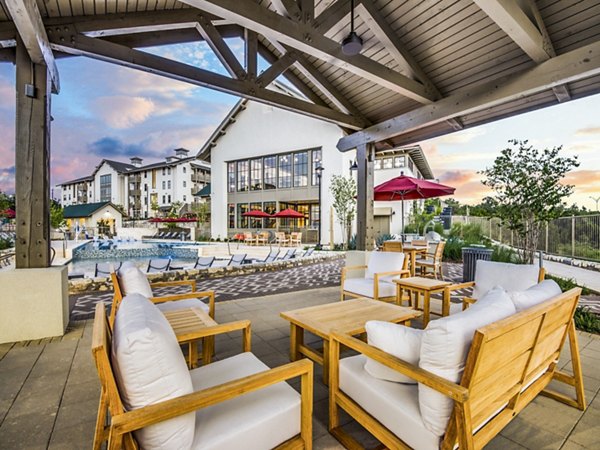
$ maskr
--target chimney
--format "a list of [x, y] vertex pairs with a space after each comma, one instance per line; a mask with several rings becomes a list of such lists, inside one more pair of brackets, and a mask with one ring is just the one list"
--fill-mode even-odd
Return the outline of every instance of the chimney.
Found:
[[188, 157], [189, 150], [188, 150], [184, 148], [179, 148], [174, 150], [177, 158], [183, 159]]
[[142, 158], [136, 157], [131, 157], [130, 160], [131, 164], [136, 167], [140, 167], [142, 164]]

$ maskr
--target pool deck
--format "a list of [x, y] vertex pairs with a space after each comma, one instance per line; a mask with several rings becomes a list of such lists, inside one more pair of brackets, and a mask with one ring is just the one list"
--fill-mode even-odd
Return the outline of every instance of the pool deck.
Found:
[[[59, 338], [0, 345], [0, 448], [13, 449], [82, 449], [91, 448], [99, 396], [99, 382], [90, 352], [92, 320], [72, 322], [66, 336]], [[586, 397], [588, 409], [583, 412], [544, 397], [539, 396], [506, 427], [486, 448], [493, 449], [600, 449], [600, 337], [579, 331], [580, 352], [582, 356]], [[339, 301], [339, 287], [325, 288], [222, 302], [217, 304], [216, 317], [218, 322], [245, 319], [252, 320], [252, 351], [267, 365], [273, 367], [289, 362], [289, 324], [279, 317], [279, 312], [296, 308]], [[314, 448], [322, 450], [343, 448], [327, 431], [327, 412], [328, 390], [321, 382], [321, 366], [315, 366], [314, 407]], [[223, 358], [239, 353], [242, 341], [238, 334], [219, 336], [216, 342], [217, 358]], [[357, 424], [344, 417], [344, 427], [348, 429], [364, 443], [370, 446], [375, 442]], [[568, 365], [570, 358], [567, 348], [561, 356], [560, 366]], [[299, 382], [290, 383], [298, 390]]]

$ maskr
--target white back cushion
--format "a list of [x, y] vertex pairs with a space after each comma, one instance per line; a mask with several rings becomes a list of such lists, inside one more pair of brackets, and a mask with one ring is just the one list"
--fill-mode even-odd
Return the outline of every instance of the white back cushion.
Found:
[[[458, 382], [461, 378], [465, 365], [466, 359], [475, 331], [479, 328], [514, 314], [516, 310], [508, 294], [500, 287], [495, 287], [468, 309], [460, 313], [429, 322], [424, 332], [422, 340], [419, 366], [453, 382]], [[419, 383], [419, 405], [424, 424], [431, 431], [439, 436], [443, 435], [453, 408], [453, 401], [442, 394]]]
[[[193, 392], [192, 381], [183, 356], [174, 333], [164, 315], [146, 298], [139, 294], [131, 294], [124, 298], [117, 312], [113, 331], [112, 356], [115, 375], [123, 403], [128, 411]], [[176, 418], [150, 426], [134, 433], [142, 449], [165, 449], [169, 448], [190, 449], [194, 436], [195, 415], [193, 412]]]
[[[378, 348], [383, 351], [399, 358], [414, 365], [418, 365], [422, 338], [423, 330], [414, 329], [403, 325], [380, 321], [367, 321], [366, 326], [368, 344]], [[364, 369], [367, 373], [376, 378], [389, 381], [411, 384], [416, 384], [416, 381], [400, 373], [377, 362], [370, 358], [367, 358]]]
[[147, 298], [150, 298], [154, 296], [148, 280], [145, 274], [138, 268], [134, 266], [128, 266], [119, 270], [118, 275], [123, 295], [136, 294], [140, 294]]
[[543, 281], [540, 283], [535, 285], [524, 291], [514, 291], [508, 293], [517, 311], [518, 312], [541, 303], [562, 293], [560, 286], [553, 280], [548, 279]]
[[513, 290], [520, 291], [525, 290], [538, 283], [539, 271], [539, 266], [535, 265], [526, 265], [505, 263], [479, 260], [476, 262], [475, 285], [473, 292], [472, 297], [476, 299], [482, 298], [485, 294], [495, 286], [500, 286], [506, 290]]
[[[400, 252], [380, 252], [372, 251], [370, 255], [367, 267], [365, 274], [365, 278], [374, 278], [374, 274], [378, 273], [402, 270], [404, 259], [404, 253]], [[392, 279], [394, 276], [390, 276]]]

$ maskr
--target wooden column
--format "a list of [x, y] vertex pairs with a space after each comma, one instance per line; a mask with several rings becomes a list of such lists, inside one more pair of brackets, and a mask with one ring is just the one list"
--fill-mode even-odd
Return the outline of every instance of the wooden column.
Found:
[[50, 228], [49, 217], [50, 195], [49, 171], [50, 165], [50, 110], [51, 82], [46, 65], [33, 63], [21, 39], [17, 36], [16, 57], [16, 215], [17, 220], [16, 237], [16, 268], [42, 268], [50, 266]]
[[357, 188], [358, 192], [357, 199], [357, 250], [372, 250], [374, 237], [373, 224], [374, 172], [374, 144], [364, 144], [357, 147], [357, 163], [358, 167], [357, 176]]

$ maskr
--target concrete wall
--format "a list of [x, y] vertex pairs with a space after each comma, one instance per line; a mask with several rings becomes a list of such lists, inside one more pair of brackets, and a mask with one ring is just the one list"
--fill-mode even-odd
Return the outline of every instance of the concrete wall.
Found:
[[[223, 238], [227, 236], [227, 181], [226, 162], [245, 158], [322, 147], [323, 154], [322, 205], [321, 215], [322, 233], [322, 244], [328, 244], [330, 227], [329, 212], [332, 202], [328, 187], [333, 174], [349, 176], [349, 162], [354, 159], [354, 152], [340, 153], [335, 146], [343, 134], [340, 128], [332, 124], [258, 103], [248, 102], [246, 110], [239, 112], [236, 122], [228, 127], [225, 134], [218, 141], [211, 154], [211, 234], [213, 238]], [[292, 190], [288, 189], [289, 194], [276, 191], [258, 191], [262, 197], [259, 201], [286, 201], [291, 199]], [[334, 242], [342, 242], [341, 228], [337, 222], [334, 226]]]
[[41, 269], [9, 269], [0, 271], [0, 286], [2, 286], [2, 295], [0, 295], [0, 343], [30, 340], [63, 335], [69, 321], [69, 307], [67, 270], [66, 266]]

